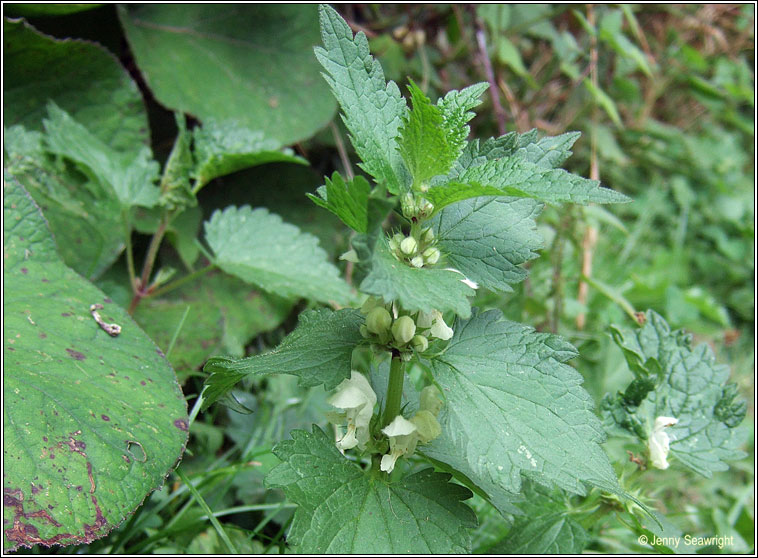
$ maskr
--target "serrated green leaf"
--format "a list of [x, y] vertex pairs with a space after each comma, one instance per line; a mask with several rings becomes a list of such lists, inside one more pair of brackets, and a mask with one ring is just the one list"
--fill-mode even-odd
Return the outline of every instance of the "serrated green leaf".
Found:
[[419, 310], [430, 312], [435, 309], [443, 312], [452, 311], [461, 316], [466, 317], [470, 315], [470, 303], [467, 297], [475, 295], [475, 291], [463, 282], [466, 276], [451, 269], [428, 268], [414, 268], [395, 258], [390, 251], [385, 239], [381, 238], [377, 243], [368, 263], [369, 272], [360, 284], [360, 290], [367, 294], [381, 297], [386, 301], [396, 301], [406, 310], [412, 312]]
[[468, 123], [475, 115], [471, 110], [481, 103], [481, 96], [490, 85], [486, 82], [481, 82], [462, 89], [449, 91], [444, 97], [438, 100], [437, 105], [441, 112], [448, 141], [456, 150], [455, 160], [460, 155], [465, 146], [470, 130]]
[[444, 353], [429, 361], [432, 371], [447, 400], [438, 420], [442, 426], [442, 435], [421, 449], [424, 453], [457, 469], [486, 491], [500, 490], [513, 493], [520, 492], [522, 474], [542, 484], [553, 485], [578, 494], [585, 493], [584, 482], [614, 492], [620, 492], [615, 474], [600, 444], [605, 437], [600, 422], [594, 414], [592, 399], [581, 386], [582, 376], [564, 362], [578, 354], [571, 345], [555, 335], [535, 333], [530, 327], [504, 320], [499, 310], [475, 314], [469, 321], [457, 320], [453, 327], [455, 334]]
[[240, 170], [258, 165], [275, 162], [286, 162], [298, 164], [307, 164], [306, 160], [297, 156], [288, 148], [280, 148], [279, 142], [271, 138], [266, 138], [263, 132], [250, 130], [236, 121], [219, 122], [212, 118], [206, 120], [203, 125], [193, 131], [194, 147], [197, 165], [192, 174], [195, 180], [194, 191], [198, 191], [214, 178], [236, 172]]
[[187, 4], [118, 5], [118, 15], [138, 67], [159, 103], [171, 109], [189, 113], [205, 123], [209, 118], [224, 122], [232, 118], [251, 130], [261, 130], [265, 137], [276, 139], [279, 147], [308, 138], [330, 121], [336, 108], [335, 102], [319, 75], [319, 68], [310, 49], [319, 41], [315, 6], [278, 4]]
[[398, 149], [397, 137], [408, 108], [395, 82], [386, 82], [381, 66], [370, 54], [367, 39], [361, 31], [354, 36], [350, 28], [334, 9], [323, 4], [319, 8], [323, 46], [315, 49], [316, 56], [329, 75], [324, 75], [341, 107], [344, 121], [350, 133], [351, 140], [362, 162], [359, 166], [381, 183], [385, 184], [390, 192], [396, 194], [406, 189], [411, 181]]
[[211, 374], [206, 383], [204, 409], [233, 388], [239, 380], [248, 375], [289, 374], [299, 376], [301, 386], [308, 387], [325, 384], [326, 389], [333, 389], [343, 380], [350, 377], [352, 352], [363, 340], [358, 328], [363, 322], [363, 318], [357, 310], [347, 309], [334, 312], [324, 308], [305, 312], [300, 315], [297, 328], [270, 352], [242, 359], [222, 358], [218, 357], [209, 359], [203, 370]]
[[570, 202], [579, 204], [596, 203], [618, 203], [631, 201], [628, 197], [620, 193], [600, 186], [599, 181], [586, 179], [569, 173], [561, 169], [551, 169], [515, 156], [488, 161], [465, 170], [455, 179], [460, 182], [498, 188], [505, 195], [534, 198], [550, 203]]
[[60, 40], [39, 33], [25, 21], [13, 21], [4, 19], [4, 50], [3, 57], [4, 97], [3, 102], [5, 126], [22, 125], [29, 130], [42, 131], [42, 120], [47, 114], [47, 105], [52, 100], [112, 149], [136, 155], [141, 148], [149, 143], [150, 137], [147, 115], [141, 94], [136, 84], [112, 53], [94, 42], [69, 38]]
[[190, 181], [190, 175], [194, 167], [194, 163], [191, 148], [191, 135], [187, 130], [184, 116], [178, 113], [174, 115], [178, 131], [173, 147], [165, 166], [161, 179], [160, 187], [161, 193], [160, 204], [171, 210], [181, 209], [197, 205], [197, 201], [192, 189]]
[[87, 179], [61, 161], [57, 161], [45, 151], [42, 132], [28, 131], [22, 125], [4, 129], [5, 167], [29, 193], [42, 210], [53, 234], [61, 257], [65, 263], [87, 278], [94, 279], [111, 266], [123, 249], [124, 245], [122, 230], [121, 207], [109, 187]]
[[468, 529], [476, 525], [476, 517], [471, 509], [462, 502], [473, 495], [467, 488], [448, 482], [451, 476], [426, 469], [396, 482], [388, 482], [383, 478], [374, 477], [343, 456], [324, 432], [314, 426], [313, 433], [297, 430], [292, 432], [293, 439], [279, 443], [273, 451], [283, 462], [271, 471], [265, 480], [268, 486], [282, 488], [287, 497], [299, 505], [288, 537], [298, 552], [309, 553], [400, 554], [424, 554], [469, 553], [471, 544]]
[[510, 286], [525, 279], [528, 273], [520, 265], [538, 256], [536, 251], [542, 247], [542, 240], [537, 230], [535, 220], [541, 210], [541, 204], [533, 199], [501, 197], [481, 197], [468, 199], [448, 206], [430, 220], [439, 247], [449, 264], [480, 285], [489, 289], [508, 292], [512, 290]]
[[455, 181], [446, 183], [432, 186], [428, 191], [423, 194], [423, 197], [433, 204], [435, 214], [444, 208], [452, 204], [468, 199], [485, 196], [503, 196], [502, 190], [492, 186], [483, 185], [475, 183], [466, 183]]
[[557, 168], [572, 155], [571, 147], [581, 136], [581, 132], [569, 132], [555, 136], [547, 136], [535, 141], [527, 141], [526, 135], [522, 134], [519, 139], [520, 148], [515, 153], [515, 155], [539, 166], [545, 168]]
[[[3, 417], [4, 552], [23, 546], [84, 544], [102, 536], [122, 522], [162, 482], [183, 451], [188, 429], [186, 404], [174, 374], [164, 356], [130, 317], [99, 290], [61, 262], [46, 224], [36, 205], [11, 176], [4, 176], [4, 294]], [[100, 304], [101, 319], [121, 325], [121, 333], [114, 338], [103, 330], [89, 312], [92, 304]]]
[[744, 419], [745, 405], [734, 401], [736, 393], [728, 384], [729, 366], [718, 364], [710, 347], [705, 343], [693, 348], [691, 336], [682, 330], [672, 331], [661, 316], [649, 309], [644, 326], [636, 330], [613, 328], [614, 340], [622, 348], [630, 366], [638, 376], [655, 380], [656, 388], [648, 392], [636, 411], [637, 418], [644, 426], [646, 434], [652, 433], [655, 418], [660, 416], [675, 417], [679, 422], [665, 430], [669, 437], [671, 455], [692, 470], [709, 478], [714, 471], [728, 470], [726, 461], [740, 458], [745, 454], [738, 449], [741, 441], [739, 431], [735, 427]]
[[524, 484], [525, 502], [519, 505], [524, 515], [517, 516], [505, 539], [488, 552], [495, 554], [543, 555], [548, 554], [568, 555], [581, 553], [590, 541], [589, 533], [571, 515], [567, 505], [565, 493], [557, 489], [549, 489], [532, 482]]
[[47, 133], [45, 137], [48, 149], [52, 152], [68, 158], [75, 162], [92, 178], [110, 187], [123, 208], [137, 206], [152, 207], [158, 203], [160, 191], [156, 184], [159, 171], [158, 165], [152, 158], [149, 148], [143, 147], [136, 157], [128, 153], [117, 152], [105, 144], [63, 110], [52, 102], [48, 107], [48, 117], [43, 123]]
[[347, 303], [351, 298], [349, 287], [339, 276], [337, 268], [329, 262], [325, 253], [314, 236], [301, 232], [296, 226], [282, 222], [280, 217], [263, 208], [251, 209], [248, 205], [240, 208], [230, 207], [223, 211], [216, 211], [205, 225], [206, 240], [214, 253], [214, 263], [227, 272], [277, 295], [285, 297], [303, 297], [325, 302]]
[[325, 178], [325, 185], [317, 189], [318, 197], [308, 193], [308, 196], [313, 202], [336, 215], [347, 225], [357, 232], [368, 233], [368, 217], [370, 185], [363, 177], [357, 176], [346, 182], [338, 172], [334, 172], [331, 179]]
[[398, 149], [412, 177], [412, 189], [418, 189], [434, 176], [445, 174], [460, 154], [463, 142], [459, 138], [460, 130], [450, 129], [455, 123], [453, 102], [447, 105], [449, 115], [447, 121], [443, 116], [441, 108], [432, 104], [430, 100], [411, 80], [409, 87], [412, 108], [405, 117], [398, 140]]

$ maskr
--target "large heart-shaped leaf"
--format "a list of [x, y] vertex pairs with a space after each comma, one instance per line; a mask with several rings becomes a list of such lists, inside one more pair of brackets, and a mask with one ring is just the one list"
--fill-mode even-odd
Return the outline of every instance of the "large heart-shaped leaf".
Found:
[[306, 138], [329, 122], [336, 107], [312, 51], [319, 38], [316, 7], [305, 5], [277, 5], [245, 4], [223, 5], [199, 4], [186, 5], [154, 4], [119, 8], [119, 15], [139, 67], [157, 99], [168, 107], [192, 114], [200, 119], [235, 120], [252, 130], [262, 130], [266, 136], [287, 145]]
[[[106, 298], [102, 292], [62, 263], [43, 217], [29, 196], [8, 174], [4, 188], [4, 288], [6, 296], [4, 311], [4, 476], [4, 550], [12, 550], [21, 546], [85, 543], [104, 535], [134, 510], [151, 490], [159, 486], [182, 452], [188, 429], [186, 405], [174, 374], [164, 356], [123, 310]], [[116, 322], [123, 330], [114, 338], [90, 314], [92, 304], [103, 322]]]

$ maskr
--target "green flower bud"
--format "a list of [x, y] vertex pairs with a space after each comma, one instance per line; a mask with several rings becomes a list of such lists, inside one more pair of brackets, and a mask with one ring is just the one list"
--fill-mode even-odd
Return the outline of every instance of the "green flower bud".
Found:
[[383, 306], [383, 301], [381, 298], [372, 296], [368, 297], [361, 307], [360, 312], [365, 315], [369, 313], [373, 309], [379, 306]]
[[444, 405], [441, 392], [435, 385], [429, 385], [421, 390], [419, 408], [430, 412], [435, 416], [437, 416]]
[[369, 331], [376, 334], [386, 332], [392, 323], [392, 318], [388, 311], [383, 307], [376, 307], [370, 311], [366, 319], [366, 326]]
[[360, 333], [362, 336], [362, 337], [366, 338], [370, 337], [370, 334], [367, 328], [363, 323], [359, 328]]
[[402, 212], [405, 217], [409, 218], [415, 215], [417, 211], [415, 199], [414, 195], [410, 192], [408, 192], [401, 197], [401, 208]]
[[420, 268], [424, 266], [424, 261], [423, 257], [419, 255], [420, 256], [414, 256], [411, 260], [411, 265], [416, 268]]
[[431, 215], [434, 209], [434, 205], [430, 202], [424, 198], [419, 198], [416, 202], [417, 212], [422, 215]]
[[415, 238], [410, 236], [403, 239], [400, 245], [400, 249], [402, 253], [409, 256], [415, 253], [417, 249], [417, 242]]
[[438, 437], [441, 433], [441, 427], [435, 416], [431, 412], [424, 410], [419, 410], [414, 417], [409, 420], [416, 428], [416, 432], [421, 443], [425, 444]]
[[441, 255], [439, 249], [433, 247], [426, 249], [423, 253], [425, 263], [432, 265], [436, 264], [439, 260]]
[[395, 252], [400, 249], [400, 245], [402, 241], [405, 237], [401, 234], [395, 234], [389, 241], [389, 246], [391, 251]]
[[430, 243], [434, 241], [435, 237], [433, 229], [430, 227], [422, 231], [422, 239], [426, 244]]
[[414, 337], [416, 328], [415, 322], [413, 320], [410, 316], [400, 316], [392, 325], [392, 333], [395, 340], [398, 344], [406, 344]]
[[422, 335], [415, 335], [411, 341], [411, 347], [418, 352], [423, 352], [427, 350], [429, 344], [427, 338]]

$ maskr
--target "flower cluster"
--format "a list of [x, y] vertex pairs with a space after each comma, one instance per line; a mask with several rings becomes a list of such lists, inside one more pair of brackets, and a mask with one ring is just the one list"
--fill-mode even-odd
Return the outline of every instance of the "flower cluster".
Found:
[[436, 243], [433, 230], [429, 227], [422, 229], [417, 236], [412, 235], [406, 236], [401, 233], [396, 233], [389, 241], [389, 246], [392, 253], [398, 260], [403, 261], [413, 267], [418, 268], [434, 265], [439, 262], [441, 255], [440, 250], [433, 245]]
[[[328, 399], [328, 403], [341, 410], [327, 414], [329, 421], [337, 425], [347, 425], [347, 430], [335, 444], [342, 451], [354, 448], [365, 450], [371, 436], [371, 423], [377, 398], [375, 393], [366, 378], [358, 372], [352, 370], [351, 378], [343, 381], [337, 388], [335, 393]], [[380, 470], [391, 473], [399, 457], [413, 455], [418, 444], [426, 444], [440, 435], [441, 427], [436, 418], [443, 406], [441, 392], [434, 386], [427, 386], [421, 391], [418, 411], [409, 420], [398, 414], [381, 432], [389, 439], [389, 452], [381, 457]]]
[[400, 314], [396, 305], [384, 302], [381, 298], [371, 297], [362, 305], [361, 311], [366, 317], [366, 322], [361, 327], [361, 332], [364, 337], [371, 340], [379, 346], [395, 348], [401, 351], [406, 351], [410, 348], [417, 352], [421, 353], [427, 350], [430, 338], [449, 340], [453, 335], [453, 330], [445, 322], [441, 312], [434, 310], [428, 313], [421, 311], [411, 314]]

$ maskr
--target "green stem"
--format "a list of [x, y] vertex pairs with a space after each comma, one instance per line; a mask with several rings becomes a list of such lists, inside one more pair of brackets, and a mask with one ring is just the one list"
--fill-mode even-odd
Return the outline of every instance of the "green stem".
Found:
[[393, 354], [390, 368], [390, 372], [388, 384], [387, 395], [382, 422], [383, 427], [387, 426], [399, 414], [401, 409], [405, 369], [405, 364], [399, 355]]
[[210, 265], [195, 271], [179, 279], [168, 283], [162, 287], [145, 295], [145, 297], [162, 295], [175, 289], [201, 276], [215, 268], [215, 264], [210, 264]]
[[127, 265], [131, 288], [133, 293], [137, 293], [136, 275], [131, 237], [132, 229], [128, 210], [124, 210], [122, 213], [122, 222], [124, 223], [125, 245]]
[[230, 539], [213, 512], [202, 497], [199, 492], [185, 475], [180, 468], [176, 468], [175, 472], [186, 486], [196, 501], [203, 510], [218, 534], [228, 549], [233, 554], [238, 554], [238, 551]]

